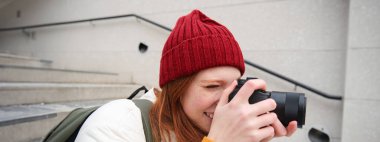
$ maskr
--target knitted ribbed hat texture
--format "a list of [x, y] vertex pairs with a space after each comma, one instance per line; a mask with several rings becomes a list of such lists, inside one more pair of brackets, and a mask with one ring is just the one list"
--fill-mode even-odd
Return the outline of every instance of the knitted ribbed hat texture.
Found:
[[233, 66], [240, 70], [241, 74], [243, 75], [245, 70], [244, 61], [241, 50], [238, 44], [230, 31], [224, 26], [211, 19], [198, 10], [194, 10], [189, 14], [179, 18], [173, 30], [169, 36], [164, 46], [162, 53], [160, 65], [160, 70], [159, 85], [161, 87], [173, 80], [184, 77], [208, 68], [219, 66]]

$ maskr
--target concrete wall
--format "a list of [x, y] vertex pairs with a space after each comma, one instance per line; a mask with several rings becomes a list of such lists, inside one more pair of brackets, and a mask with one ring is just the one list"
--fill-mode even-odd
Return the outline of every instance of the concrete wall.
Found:
[[[344, 95], [344, 90], [349, 2], [345, 0], [238, 0], [202, 1], [164, 0], [157, 2], [152, 1], [100, 0], [96, 1], [84, 0], [30, 0], [26, 1], [15, 1], [0, 10], [0, 27], [10, 27], [99, 17], [135, 13], [172, 28], [178, 17], [188, 13], [195, 8], [202, 10], [206, 14], [229, 28], [238, 41], [244, 53], [246, 59], [262, 65], [294, 79], [334, 95]], [[29, 30], [35, 32], [35, 39], [28, 38], [19, 31], [13, 32], [0, 33], [0, 51], [49, 59], [54, 61], [55, 67], [95, 70], [117, 72], [121, 74], [123, 78], [120, 82], [135, 82], [152, 86], [157, 86], [158, 66], [161, 50], [168, 33], [147, 24], [141, 24], [132, 19], [125, 19], [107, 22], [97, 22]], [[294, 139], [283, 139], [289, 141], [307, 141], [307, 132], [309, 128], [314, 127], [322, 128], [329, 133], [333, 141], [340, 141], [341, 133], [342, 102], [327, 100], [305, 90], [296, 90], [306, 93], [309, 98], [310, 104], [308, 108], [307, 125], [303, 130], [298, 131]], [[293, 91], [295, 86], [248, 67], [246, 76], [257, 76], [268, 81], [268, 88], [272, 90]], [[149, 45], [148, 53], [140, 54], [137, 50], [137, 44], [142, 41]], [[17, 11], [21, 11], [21, 17], [17, 18]]]
[[374, 0], [350, 0], [350, 14], [347, 56], [346, 79], [343, 122], [342, 141], [349, 142], [363, 141], [370, 142], [380, 141], [380, 125], [379, 121], [380, 115], [380, 90], [380, 62], [380, 1]]

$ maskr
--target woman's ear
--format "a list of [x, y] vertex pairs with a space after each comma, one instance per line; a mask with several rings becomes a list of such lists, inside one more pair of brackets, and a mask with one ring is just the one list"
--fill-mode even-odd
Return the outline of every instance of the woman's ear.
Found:
[[157, 96], [162, 93], [161, 92], [158, 88], [153, 88], [153, 91], [156, 97], [159, 97]]

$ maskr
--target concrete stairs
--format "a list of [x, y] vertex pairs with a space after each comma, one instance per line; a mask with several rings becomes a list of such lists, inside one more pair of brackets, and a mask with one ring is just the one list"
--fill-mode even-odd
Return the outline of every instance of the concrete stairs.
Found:
[[46, 60], [35, 58], [9, 54], [0, 53], [0, 141], [24, 142], [37, 141], [41, 141], [44, 136], [65, 117], [72, 110], [79, 107], [88, 107], [101, 105], [111, 100], [126, 98], [141, 85], [137, 85], [124, 80], [120, 80], [118, 73], [84, 70], [72, 69], [66, 69], [54, 68], [53, 61]]

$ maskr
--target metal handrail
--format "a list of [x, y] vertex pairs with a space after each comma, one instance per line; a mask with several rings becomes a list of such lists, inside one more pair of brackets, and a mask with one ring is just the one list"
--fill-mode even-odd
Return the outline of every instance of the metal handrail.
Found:
[[[103, 20], [107, 20], [119, 18], [134, 17], [140, 20], [142, 20], [153, 25], [163, 29], [170, 32], [172, 31], [172, 29], [140, 16], [135, 14], [127, 14], [125, 15], [120, 15], [107, 17], [95, 18], [80, 20], [70, 21], [64, 22], [60, 22], [44, 24], [27, 26], [16, 27], [8, 28], [0, 28], [0, 32], [6, 31], [21, 30], [29, 29], [33, 28], [37, 28], [62, 25], [68, 24], [72, 24], [86, 22], [98, 21]], [[330, 95], [324, 92], [318, 90], [314, 88], [299, 82], [284, 76], [280, 74], [275, 72], [256, 64], [246, 60], [243, 60], [246, 64], [261, 70], [267, 73], [282, 79], [291, 83], [297, 86], [299, 86], [316, 94], [329, 99], [338, 100], [342, 100], [342, 96], [338, 96]]]
[[314, 88], [299, 82], [285, 76], [268, 69], [259, 65], [246, 60], [244, 60], [245, 63], [251, 66], [261, 70], [267, 73], [282, 79], [291, 83], [297, 86], [299, 86], [305, 89], [315, 93], [323, 97], [336, 100], [342, 100], [342, 98], [343, 97], [339, 96], [330, 95], [324, 92], [318, 90]]
[[77, 20], [64, 22], [59, 22], [43, 24], [27, 26], [16, 27], [6, 28], [0, 28], [0, 32], [18, 30], [22, 30], [36, 28], [47, 27], [63, 25], [70, 24], [74, 24], [79, 23], [96, 21], [107, 20], [115, 19], [119, 18], [134, 17], [140, 20], [142, 20], [146, 22], [161, 28], [168, 31], [171, 31], [171, 29], [163, 25], [162, 25], [150, 20], [135, 14], [124, 14], [126, 15], [121, 15], [105, 17], [95, 18], [81, 20]]

